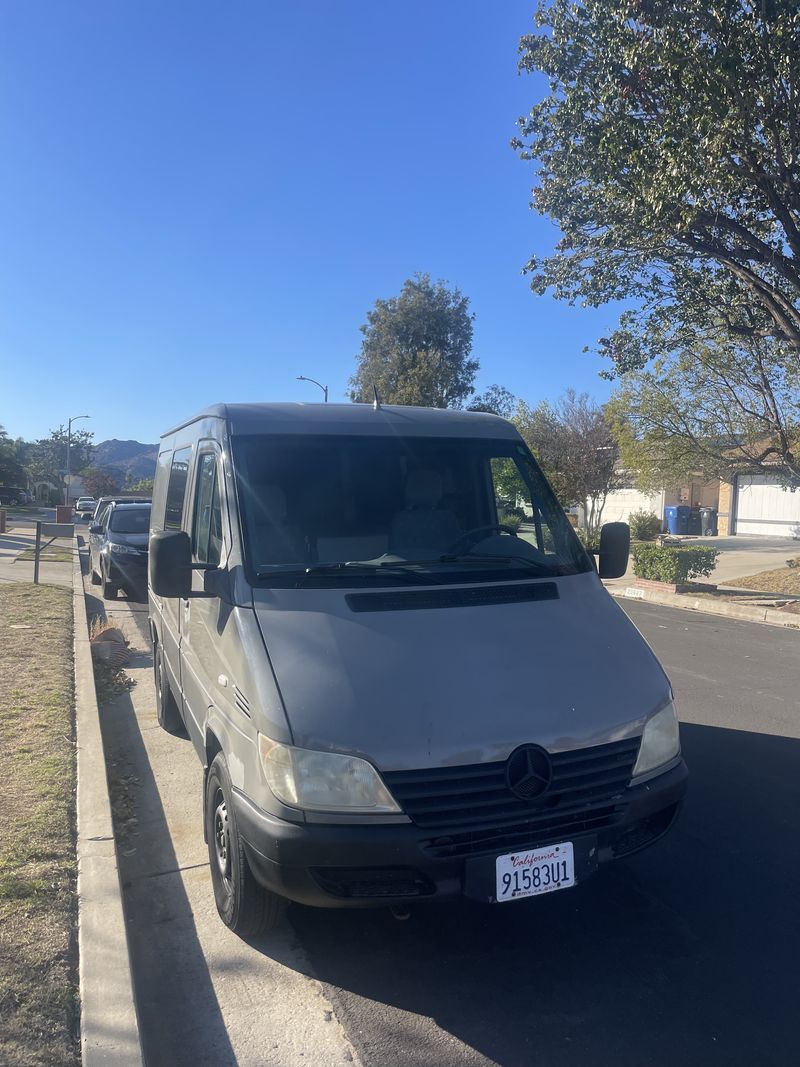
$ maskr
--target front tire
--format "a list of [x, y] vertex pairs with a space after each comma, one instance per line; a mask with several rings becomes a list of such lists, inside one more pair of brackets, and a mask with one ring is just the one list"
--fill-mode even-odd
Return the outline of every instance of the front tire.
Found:
[[170, 734], [184, 734], [184, 726], [177, 703], [171, 691], [166, 671], [161, 643], [155, 643], [153, 662], [158, 721], [160, 726]]
[[220, 752], [212, 763], [207, 775], [205, 806], [206, 832], [213, 889], [218, 912], [224, 923], [241, 938], [252, 937], [271, 930], [279, 923], [287, 903], [284, 899], [261, 886], [255, 879], [250, 869], [236, 822], [235, 811], [232, 804], [232, 789], [224, 757]]
[[107, 578], [107, 573], [101, 564], [102, 595], [104, 599], [117, 599], [118, 586]]
[[92, 558], [92, 554], [90, 549], [88, 559], [88, 566], [91, 584], [94, 585], [98, 585], [101, 583], [101, 579], [94, 568]]

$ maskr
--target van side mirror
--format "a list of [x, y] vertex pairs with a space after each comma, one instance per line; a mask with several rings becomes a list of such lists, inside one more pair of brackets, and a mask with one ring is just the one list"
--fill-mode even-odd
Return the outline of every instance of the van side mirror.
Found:
[[628, 523], [616, 522], [610, 522], [601, 527], [598, 570], [601, 578], [617, 578], [623, 576], [627, 570], [630, 547], [630, 529]]
[[181, 531], [161, 531], [151, 535], [149, 546], [149, 586], [156, 596], [168, 598], [189, 598], [192, 585], [191, 542], [188, 533]]
[[94, 523], [89, 526], [88, 531], [89, 534], [99, 534], [103, 532], [103, 526], [98, 523]]

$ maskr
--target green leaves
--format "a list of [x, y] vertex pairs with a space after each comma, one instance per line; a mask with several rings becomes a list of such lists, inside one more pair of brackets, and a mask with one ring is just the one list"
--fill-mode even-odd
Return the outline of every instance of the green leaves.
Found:
[[635, 576], [645, 579], [680, 585], [690, 579], [710, 575], [715, 567], [720, 550], [707, 546], [661, 547], [647, 542], [632, 545], [632, 553]]
[[536, 161], [533, 207], [556, 220], [563, 236], [552, 255], [528, 263], [533, 291], [592, 306], [621, 299], [634, 306], [597, 348], [610, 361], [604, 376], [622, 381], [611, 410], [625, 462], [641, 471], [645, 483], [657, 475], [677, 479], [694, 470], [715, 474], [766, 468], [792, 482], [800, 473], [800, 4], [777, 2], [753, 3], [731, 0], [540, 0], [535, 19], [542, 32], [521, 39], [520, 68], [548, 76], [552, 90], [522, 121], [514, 145], [522, 158]]
[[800, 12], [795, 5], [776, 4], [771, 11], [730, 0], [709, 7], [707, 0], [667, 3], [620, 0], [541, 0], [536, 19], [545, 32], [522, 38], [520, 68], [547, 74], [554, 89], [521, 123], [515, 145], [522, 156], [538, 161], [534, 208], [556, 219], [566, 239], [560, 252], [533, 266], [532, 284], [537, 293], [551, 288], [557, 296], [596, 303], [627, 297], [644, 299], [658, 277], [683, 263], [720, 265], [770, 318], [773, 335], [800, 347], [800, 275], [795, 258], [800, 252], [800, 132], [796, 81], [800, 67]]
[[520, 433], [535, 455], [562, 505], [566, 507], [576, 505], [587, 506], [587, 522], [591, 532], [600, 523], [607, 494], [621, 486], [625, 479], [618, 466], [619, 451], [603, 409], [584, 394], [578, 394], [569, 389], [554, 405], [544, 402], [532, 409], [521, 402], [515, 421]]
[[460, 407], [470, 394], [479, 365], [477, 360], [471, 359], [473, 315], [469, 312], [469, 300], [456, 289], [449, 289], [443, 281], [432, 283], [428, 274], [418, 274], [405, 282], [398, 297], [377, 300], [361, 330], [364, 337], [356, 371], [350, 381], [352, 401], [371, 402], [375, 385], [383, 402], [438, 407]]

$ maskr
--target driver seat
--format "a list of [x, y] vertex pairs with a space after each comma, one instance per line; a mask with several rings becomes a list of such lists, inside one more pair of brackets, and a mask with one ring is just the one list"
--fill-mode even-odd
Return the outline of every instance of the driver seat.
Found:
[[438, 508], [443, 492], [441, 475], [437, 471], [421, 469], [408, 472], [405, 485], [405, 509], [396, 513], [390, 524], [388, 544], [389, 552], [407, 559], [424, 559], [441, 555], [458, 539], [460, 532], [458, 520], [452, 511]]

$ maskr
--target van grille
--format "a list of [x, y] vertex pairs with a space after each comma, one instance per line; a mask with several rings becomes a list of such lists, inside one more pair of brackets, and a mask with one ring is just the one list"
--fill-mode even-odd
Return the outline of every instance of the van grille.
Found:
[[551, 754], [552, 779], [547, 791], [529, 802], [514, 795], [506, 783], [506, 762], [384, 773], [383, 778], [397, 801], [417, 826], [432, 833], [431, 838], [422, 842], [422, 847], [435, 856], [458, 856], [535, 844], [558, 837], [600, 830], [616, 824], [626, 811], [624, 792], [630, 780], [640, 741], [639, 737], [586, 749]]

